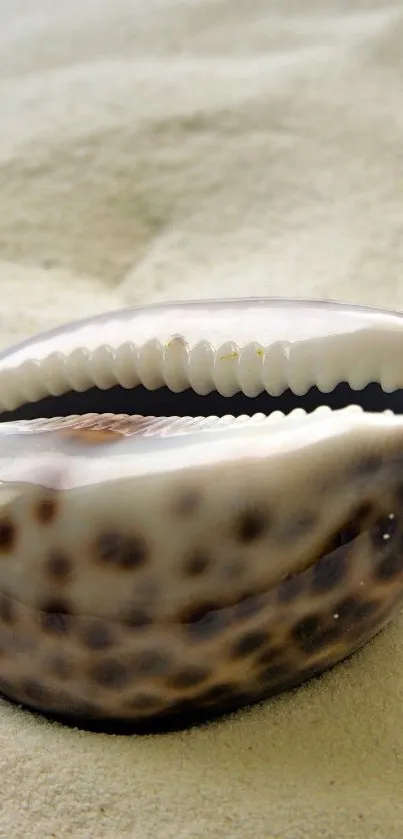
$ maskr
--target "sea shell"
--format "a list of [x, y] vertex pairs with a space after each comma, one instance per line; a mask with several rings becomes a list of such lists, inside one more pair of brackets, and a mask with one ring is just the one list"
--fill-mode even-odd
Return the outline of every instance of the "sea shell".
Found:
[[[173, 304], [117, 312], [71, 325], [25, 342], [0, 356], [0, 686], [3, 695], [38, 710], [71, 719], [150, 722], [173, 720], [175, 724], [239, 707], [297, 685], [335, 665], [370, 639], [397, 613], [403, 599], [403, 417], [389, 411], [365, 411], [358, 402], [367, 387], [383, 390], [382, 408], [398, 407], [403, 380], [403, 318], [397, 314], [333, 303], [283, 300], [239, 300]], [[303, 398], [313, 386], [325, 401], [343, 382], [348, 384], [351, 405], [266, 414], [254, 411], [258, 398], [271, 398], [272, 408], [286, 391]], [[143, 416], [138, 394], [162, 391], [178, 410], [163, 416]], [[211, 393], [222, 397], [226, 415], [184, 416], [187, 397], [193, 392], [208, 406]], [[73, 393], [82, 395], [80, 414], [63, 416]], [[234, 417], [237, 394], [248, 401], [249, 413]], [[107, 411], [93, 412], [101, 391]], [[114, 410], [124, 392], [125, 413]]]

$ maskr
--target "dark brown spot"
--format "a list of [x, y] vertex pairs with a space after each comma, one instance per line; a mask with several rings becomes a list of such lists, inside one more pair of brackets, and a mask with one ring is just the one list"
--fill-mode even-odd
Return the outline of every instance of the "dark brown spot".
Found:
[[343, 635], [345, 630], [343, 625], [337, 621], [331, 626], [323, 630], [321, 634], [317, 636], [317, 638], [311, 640], [310, 644], [307, 646], [306, 651], [310, 653], [314, 653], [331, 646], [338, 642]]
[[36, 517], [41, 524], [48, 524], [53, 521], [56, 516], [57, 512], [57, 502], [55, 497], [50, 496], [42, 499], [37, 504], [35, 509]]
[[8, 519], [3, 519], [0, 523], [0, 551], [5, 552], [10, 551], [13, 546], [15, 541], [16, 535], [15, 529], [13, 523]]
[[396, 532], [398, 527], [398, 519], [392, 512], [391, 515], [379, 517], [371, 531], [371, 537], [375, 548], [384, 550], [384, 549], [389, 547], [392, 539]]
[[47, 666], [50, 673], [56, 677], [60, 679], [66, 679], [70, 677], [72, 673], [72, 667], [71, 662], [69, 662], [67, 658], [60, 654], [51, 657], [48, 661]]
[[340, 632], [345, 633], [356, 628], [357, 624], [365, 622], [371, 617], [378, 608], [378, 604], [374, 601], [364, 601], [358, 600], [353, 597], [347, 597], [336, 605], [334, 609], [334, 620], [337, 622]]
[[250, 543], [260, 538], [264, 533], [268, 526], [268, 515], [258, 510], [251, 509], [243, 512], [239, 517], [235, 525], [235, 531], [239, 540], [243, 543]]
[[71, 622], [71, 616], [69, 608], [65, 602], [56, 600], [46, 603], [42, 608], [41, 615], [40, 615], [42, 627], [46, 630], [53, 634], [67, 634], [70, 628]]
[[184, 612], [180, 616], [179, 621], [186, 629], [190, 633], [195, 637], [204, 637], [213, 635], [222, 630], [228, 619], [226, 610], [214, 603], [201, 603], [198, 606]]
[[125, 570], [131, 570], [140, 567], [146, 562], [148, 553], [147, 545], [144, 539], [140, 537], [134, 536], [127, 537], [117, 533], [110, 532], [104, 534], [97, 540], [96, 549], [99, 559], [105, 564]]
[[235, 657], [242, 657], [250, 655], [261, 649], [262, 647], [267, 645], [269, 641], [269, 637], [267, 632], [259, 631], [251, 631], [240, 638], [235, 642], [232, 648], [232, 655]]
[[163, 652], [159, 650], [154, 650], [150, 649], [138, 653], [131, 659], [131, 665], [135, 674], [143, 676], [156, 676], [164, 674], [170, 666], [171, 662], [168, 656]]
[[186, 561], [184, 565], [184, 570], [186, 574], [192, 577], [198, 577], [205, 573], [211, 565], [211, 558], [206, 552], [199, 550], [201, 551], [195, 551]]
[[257, 659], [256, 663], [258, 667], [267, 668], [265, 667], [270, 666], [274, 663], [278, 663], [283, 657], [285, 652], [284, 648], [278, 645], [274, 645], [268, 649], [262, 652]]
[[6, 624], [10, 624], [14, 623], [16, 617], [14, 604], [11, 598], [6, 595], [0, 595], [0, 620]]
[[145, 628], [151, 625], [153, 620], [151, 615], [147, 611], [142, 609], [139, 607], [133, 607], [126, 610], [123, 620], [125, 624], [136, 630]]
[[45, 563], [45, 571], [52, 581], [57, 584], [62, 584], [67, 582], [71, 576], [72, 572], [72, 563], [69, 557], [61, 551], [53, 551], [47, 559]]
[[82, 642], [88, 649], [96, 651], [105, 649], [113, 645], [114, 639], [112, 631], [105, 623], [100, 620], [94, 620], [84, 628], [81, 636]]
[[375, 569], [375, 577], [379, 580], [385, 582], [392, 580], [401, 575], [403, 568], [403, 545], [401, 553], [396, 553], [392, 552], [387, 554], [377, 565]]
[[316, 593], [326, 592], [338, 586], [348, 573], [348, 566], [345, 548], [342, 548], [333, 552], [318, 559], [312, 568], [312, 590]]
[[200, 667], [190, 666], [171, 676], [167, 682], [167, 683], [171, 688], [180, 690], [197, 686], [206, 681], [210, 675], [208, 669]]
[[201, 503], [202, 499], [200, 492], [196, 489], [189, 489], [185, 491], [181, 491], [175, 502], [175, 507], [178, 514], [186, 516], [194, 514], [197, 510]]
[[379, 608], [379, 604], [377, 601], [369, 600], [368, 601], [357, 603], [357, 607], [355, 615], [357, 622], [366, 622], [368, 618], [372, 618]]
[[311, 615], [299, 621], [293, 628], [292, 633], [294, 639], [304, 651], [311, 652], [312, 648], [316, 645], [321, 636], [323, 631], [321, 625], [319, 616], [315, 615]]
[[27, 700], [36, 703], [42, 704], [47, 701], [48, 695], [48, 691], [38, 680], [34, 679], [25, 679], [21, 684], [21, 688]]
[[93, 665], [90, 671], [90, 675], [93, 681], [100, 686], [108, 688], [115, 688], [124, 687], [130, 680], [130, 673], [128, 667], [117, 659], [111, 658], [106, 658]]

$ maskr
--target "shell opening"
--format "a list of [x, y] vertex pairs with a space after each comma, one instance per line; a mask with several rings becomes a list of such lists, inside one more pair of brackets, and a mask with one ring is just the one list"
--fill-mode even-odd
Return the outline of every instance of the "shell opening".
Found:
[[81, 415], [88, 413], [109, 413], [165, 417], [169, 416], [186, 417], [241, 415], [251, 416], [257, 413], [269, 415], [275, 411], [287, 414], [299, 407], [309, 413], [321, 406], [328, 406], [334, 410], [356, 404], [366, 411], [379, 413], [387, 410], [403, 415], [403, 388], [386, 393], [378, 382], [374, 382], [359, 390], [354, 390], [346, 382], [340, 382], [331, 392], [325, 393], [313, 386], [305, 395], [297, 395], [289, 389], [277, 397], [265, 392], [254, 398], [241, 393], [228, 397], [214, 391], [206, 395], [200, 395], [190, 389], [177, 393], [164, 386], [151, 391], [142, 385], [127, 389], [119, 385], [106, 389], [93, 387], [80, 392], [71, 390], [59, 396], [49, 396], [34, 402], [26, 402], [15, 410], [0, 413], [0, 421], [26, 420], [58, 416]]

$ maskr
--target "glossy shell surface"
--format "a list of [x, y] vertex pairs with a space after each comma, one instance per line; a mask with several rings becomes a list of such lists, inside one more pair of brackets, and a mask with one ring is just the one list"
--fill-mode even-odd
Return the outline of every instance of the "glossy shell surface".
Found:
[[[52, 395], [122, 386], [133, 401], [131, 415], [94, 414], [89, 403], [84, 416], [38, 418], [0, 423], [0, 689], [6, 696], [41, 711], [85, 719], [144, 721], [188, 718], [239, 707], [298, 684], [336, 664], [364, 644], [391, 619], [401, 604], [403, 571], [403, 417], [388, 413], [367, 413], [355, 405], [337, 411], [324, 407], [314, 412], [231, 417], [231, 398], [240, 391], [252, 399], [264, 391], [276, 397], [288, 389], [302, 396], [314, 385], [325, 394], [344, 381], [358, 391], [374, 381], [390, 394], [403, 387], [403, 318], [397, 314], [334, 304], [271, 300], [239, 300], [166, 305], [113, 313], [39, 336], [0, 356], [0, 410], [9, 412]], [[203, 396], [216, 390], [228, 399], [228, 417], [147, 417], [137, 414], [136, 386], [182, 393], [190, 388]]]

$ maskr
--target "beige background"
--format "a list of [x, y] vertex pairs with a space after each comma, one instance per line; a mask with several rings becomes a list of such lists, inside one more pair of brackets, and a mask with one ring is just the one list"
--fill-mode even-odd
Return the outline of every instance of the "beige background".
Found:
[[[0, 0], [0, 341], [3, 345], [68, 319], [127, 304], [188, 297], [257, 294], [331, 297], [403, 308], [402, 258], [403, 254], [403, 8], [401, 0], [145, 0]], [[63, 729], [2, 703], [0, 707], [0, 837], [43, 839], [308, 839], [401, 839], [403, 832], [402, 618], [351, 661], [298, 691], [186, 735], [116, 738]]]

